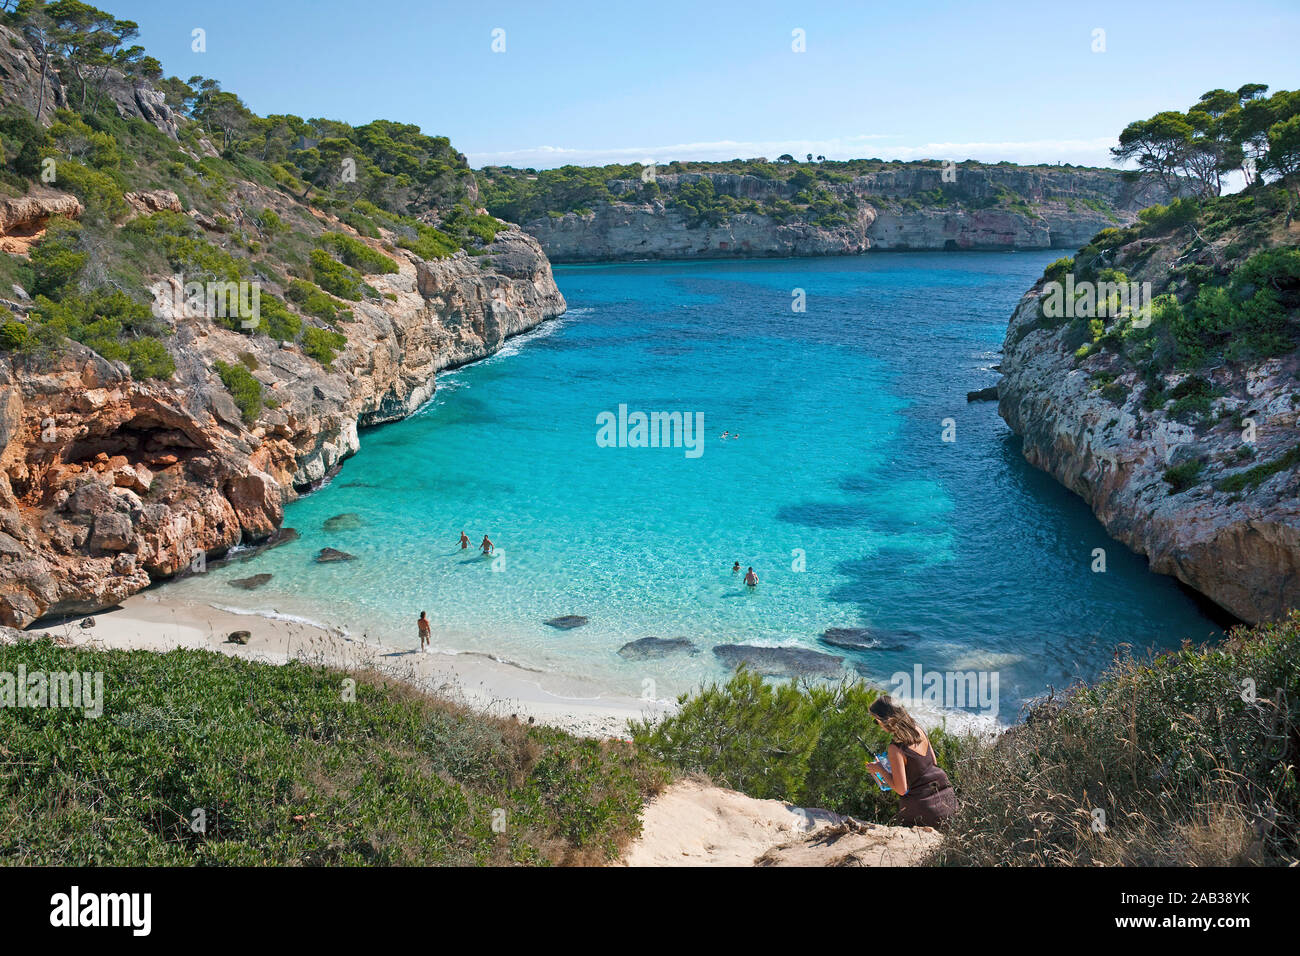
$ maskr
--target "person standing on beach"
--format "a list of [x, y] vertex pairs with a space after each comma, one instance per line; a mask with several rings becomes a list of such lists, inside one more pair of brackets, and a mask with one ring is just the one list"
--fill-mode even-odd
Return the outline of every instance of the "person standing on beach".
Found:
[[470, 541], [466, 533], [463, 530], [459, 540], [461, 550], [467, 550]]
[[425, 611], [421, 611], [417, 624], [420, 639], [421, 651], [430, 644], [430, 625]]
[[745, 585], [751, 588], [756, 588], [758, 583], [758, 577], [751, 566], [747, 570], [744, 580]]
[[482, 555], [488, 555], [492, 553], [494, 549], [494, 545], [490, 540], [487, 535], [484, 535], [481, 545]]

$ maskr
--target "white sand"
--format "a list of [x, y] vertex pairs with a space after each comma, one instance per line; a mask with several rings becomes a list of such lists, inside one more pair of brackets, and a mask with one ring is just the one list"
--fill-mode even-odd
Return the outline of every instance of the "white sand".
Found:
[[[74, 644], [108, 648], [166, 651], [175, 648], [202, 648], [244, 658], [278, 664], [292, 660], [343, 668], [370, 668], [497, 716], [518, 715], [589, 737], [626, 737], [626, 721], [661, 715], [667, 708], [660, 702], [604, 694], [582, 681], [537, 673], [476, 654], [451, 654], [394, 648], [375, 641], [362, 641], [340, 631], [305, 622], [224, 611], [207, 605], [159, 597], [155, 592], [144, 592], [125, 600], [119, 608], [94, 614], [94, 627], [82, 628], [78, 620], [43, 629]], [[247, 645], [226, 642], [229, 633], [244, 630], [252, 634]]]
[[620, 863], [629, 866], [843, 866], [913, 866], [943, 838], [929, 827], [908, 828], [862, 823], [825, 810], [803, 810], [777, 800], [760, 800], [692, 778], [676, 782], [643, 808], [641, 836], [626, 850]]

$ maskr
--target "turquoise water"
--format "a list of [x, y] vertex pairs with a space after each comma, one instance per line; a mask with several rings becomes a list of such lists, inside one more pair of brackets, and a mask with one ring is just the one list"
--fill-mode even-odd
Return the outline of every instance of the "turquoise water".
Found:
[[[709, 648], [719, 643], [790, 644], [827, 651], [816, 639], [825, 628], [869, 626], [895, 632], [886, 649], [847, 654], [846, 666], [882, 681], [897, 670], [997, 669], [1003, 720], [1014, 719], [1019, 701], [1099, 671], [1119, 643], [1164, 649], [1217, 631], [1187, 594], [1108, 537], [1083, 502], [1023, 461], [1018, 444], [990, 403], [966, 404], [965, 392], [991, 384], [1008, 316], [1020, 295], [1057, 253], [892, 254], [832, 259], [560, 267], [555, 275], [571, 311], [484, 362], [441, 376], [435, 400], [408, 421], [362, 432], [362, 450], [326, 488], [288, 507], [285, 521], [302, 539], [172, 586], [222, 606], [297, 614], [413, 648], [417, 612], [430, 612], [436, 648], [485, 652], [526, 665], [592, 679], [613, 691], [640, 695], [648, 676], [661, 698], [726, 673]], [[632, 410], [703, 413], [704, 449], [599, 447], [596, 416], [622, 404]], [[692, 638], [701, 652], [647, 662], [622, 659], [619, 646], [645, 636]], [[495, 562], [457, 548], [462, 528], [475, 546], [486, 532], [500, 551]], [[253, 593], [231, 588], [229, 578], [272, 572], [272, 582]], [[357, 555], [351, 563], [316, 565], [312, 556], [325, 545]], [[756, 568], [762, 584], [751, 594], [730, 571], [733, 561]], [[589, 616], [588, 625], [562, 632], [542, 622], [567, 613]], [[361, 526], [331, 533], [321, 529], [327, 518], [351, 513]], [[1107, 573], [1092, 573], [1093, 548], [1106, 549]], [[806, 312], [790, 309], [795, 288], [806, 291]], [[941, 441], [945, 418], [955, 421], [956, 442]]]

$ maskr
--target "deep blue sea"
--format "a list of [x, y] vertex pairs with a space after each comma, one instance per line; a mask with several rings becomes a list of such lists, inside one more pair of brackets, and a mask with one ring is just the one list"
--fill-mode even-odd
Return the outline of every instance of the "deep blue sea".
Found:
[[[662, 698], [727, 673], [710, 648], [721, 642], [822, 648], [817, 638], [827, 627], [877, 627], [889, 648], [846, 654], [845, 669], [882, 680], [898, 670], [997, 670], [1002, 720], [1013, 721], [1021, 701], [1104, 668], [1118, 643], [1165, 649], [1218, 632], [1188, 595], [1107, 536], [1083, 502], [1027, 463], [993, 403], [967, 404], [966, 392], [991, 384], [1007, 319], [1022, 293], [1059, 252], [878, 254], [849, 258], [556, 267], [570, 311], [483, 362], [440, 376], [436, 398], [410, 420], [362, 432], [362, 450], [328, 486], [288, 507], [285, 523], [301, 532], [301, 540], [171, 587], [215, 604], [301, 615], [405, 646], [416, 646], [415, 616], [428, 610], [437, 649], [480, 651], [533, 667], [591, 679], [612, 691], [639, 695], [648, 673]], [[603, 447], [596, 441], [598, 415], [630, 411], [702, 413], [705, 439], [699, 449]], [[646, 636], [691, 638], [701, 652], [652, 662], [624, 660], [616, 651], [626, 642]], [[456, 546], [462, 528], [476, 546], [486, 533], [499, 549], [495, 561]], [[354, 562], [317, 566], [312, 558], [325, 545], [354, 553]], [[267, 586], [249, 593], [229, 587], [229, 578], [272, 572]], [[568, 614], [589, 616], [588, 625], [560, 632], [542, 621]], [[760, 586], [751, 593], [730, 570], [734, 561], [759, 573]], [[359, 527], [326, 533], [323, 522], [341, 513], [359, 516]], [[1106, 573], [1092, 572], [1094, 548], [1106, 549]], [[792, 311], [796, 290], [804, 290], [806, 311]], [[950, 419], [955, 441], [943, 442], [944, 419]]]

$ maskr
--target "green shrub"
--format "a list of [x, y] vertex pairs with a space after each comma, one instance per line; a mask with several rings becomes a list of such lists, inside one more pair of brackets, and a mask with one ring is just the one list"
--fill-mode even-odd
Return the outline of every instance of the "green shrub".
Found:
[[10, 313], [0, 321], [0, 351], [23, 351], [32, 339], [27, 324], [15, 320]]
[[1232, 493], [1253, 489], [1275, 474], [1297, 467], [1300, 463], [1300, 445], [1296, 445], [1273, 461], [1262, 464], [1220, 480], [1215, 486], [1217, 490]]
[[128, 354], [126, 360], [136, 380], [152, 379], [166, 380], [175, 373], [175, 362], [163, 342], [156, 338], [145, 337], [131, 340], [127, 345]]
[[285, 297], [295, 303], [304, 311], [311, 315], [331, 323], [338, 321], [350, 321], [352, 317], [351, 311], [340, 307], [336, 301], [313, 284], [301, 279], [294, 279], [290, 283]]
[[345, 264], [365, 274], [390, 274], [399, 272], [397, 264], [391, 259], [357, 239], [344, 233], [324, 233], [320, 238], [321, 247], [332, 250]]
[[82, 228], [81, 224], [61, 216], [55, 216], [49, 221], [44, 239], [32, 248], [30, 256], [34, 276], [33, 295], [43, 295], [55, 299], [59, 298], [67, 288], [73, 285], [84, 269], [89, 257], [80, 247]]
[[340, 298], [356, 301], [361, 300], [365, 286], [363, 276], [356, 270], [335, 260], [322, 250], [316, 249], [310, 252], [310, 260], [316, 284], [322, 289]]
[[263, 405], [261, 384], [245, 366], [217, 361], [214, 366], [223, 384], [231, 394], [245, 423], [250, 425], [257, 420], [262, 410]]
[[92, 295], [66, 294], [57, 302], [43, 295], [36, 296], [29, 318], [40, 326], [39, 335], [46, 342], [59, 342], [66, 338], [82, 343], [107, 359], [128, 363], [134, 377], [141, 380], [149, 378], [168, 379], [175, 371], [174, 361], [158, 337], [166, 328], [154, 317], [150, 308], [120, 290]]
[[1169, 494], [1176, 494], [1184, 491], [1192, 487], [1197, 483], [1204, 468], [1204, 462], [1190, 460], [1188, 461], [1165, 469], [1163, 476], [1164, 481], [1170, 486]]
[[[858, 682], [802, 687], [790, 682], [771, 683], [744, 669], [722, 685], [714, 684], [679, 698], [677, 712], [657, 722], [647, 721], [632, 724], [633, 740], [642, 751], [680, 771], [704, 773], [717, 783], [759, 798], [776, 798], [802, 806], [820, 807], [879, 821], [891, 819], [897, 808], [897, 799], [880, 791], [865, 764], [886, 747], [887, 737], [867, 712], [870, 704], [881, 692]], [[968, 741], [937, 730], [929, 734], [939, 763], [949, 770]]]
[[302, 345], [304, 353], [320, 362], [325, 368], [330, 368], [337, 352], [345, 347], [348, 339], [342, 333], [313, 326], [309, 326], [303, 331], [302, 340]]

